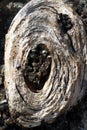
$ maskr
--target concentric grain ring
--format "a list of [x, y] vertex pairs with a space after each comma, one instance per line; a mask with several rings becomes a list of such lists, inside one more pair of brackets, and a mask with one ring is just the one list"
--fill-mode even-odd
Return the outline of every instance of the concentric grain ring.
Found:
[[72, 9], [63, 3], [63, 1], [51, 0], [32, 0], [22, 9], [21, 9], [14, 19], [6, 36], [5, 57], [5, 77], [6, 95], [8, 100], [10, 112], [16, 123], [25, 127], [34, 127], [40, 125], [42, 121], [47, 122], [51, 122], [58, 116], [66, 111], [77, 102], [80, 96], [79, 96], [82, 91], [82, 80], [83, 82], [86, 54], [86, 42], [85, 33], [82, 21]]

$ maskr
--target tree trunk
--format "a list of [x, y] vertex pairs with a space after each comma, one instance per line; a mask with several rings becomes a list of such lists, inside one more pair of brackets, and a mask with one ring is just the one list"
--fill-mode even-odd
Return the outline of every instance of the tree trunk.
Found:
[[37, 1], [32, 0], [26, 5], [21, 9], [12, 22], [7, 35], [6, 34], [5, 57], [5, 82], [6, 96], [8, 100], [10, 113], [13, 119], [18, 125], [29, 128], [33, 127], [38, 126], [43, 122], [51, 123], [59, 116], [67, 111], [79, 101], [84, 95], [87, 83], [87, 62], [86, 64], [87, 58], [87, 45], [86, 34], [83, 22], [76, 12], [70, 7], [61, 0], [57, 1], [58, 0], [35, 0]]

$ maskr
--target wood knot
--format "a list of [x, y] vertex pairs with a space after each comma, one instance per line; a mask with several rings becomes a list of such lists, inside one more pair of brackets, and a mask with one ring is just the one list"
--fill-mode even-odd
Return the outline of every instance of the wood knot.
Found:
[[86, 78], [87, 72], [87, 68], [86, 64], [87, 58], [87, 42], [86, 35], [83, 23], [79, 16], [69, 7], [61, 0], [31, 0], [28, 4], [21, 9], [12, 22], [9, 30], [6, 36], [5, 53], [5, 80], [6, 96], [8, 100], [9, 108], [11, 115], [17, 124], [23, 127], [31, 128], [32, 127], [39, 126], [41, 123], [43, 121], [47, 123], [53, 122], [59, 115], [67, 111], [81, 99], [84, 93], [86, 87], [85, 82], [87, 82]]
[[73, 27], [73, 23], [71, 19], [72, 18], [68, 18], [70, 17], [66, 14], [64, 14], [60, 13], [59, 15], [58, 13], [58, 23], [60, 24], [61, 30], [65, 33]]

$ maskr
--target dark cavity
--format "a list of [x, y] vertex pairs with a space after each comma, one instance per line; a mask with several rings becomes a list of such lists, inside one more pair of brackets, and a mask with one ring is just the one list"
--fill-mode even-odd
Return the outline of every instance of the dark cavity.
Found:
[[43, 87], [49, 76], [51, 67], [51, 63], [52, 59], [50, 55], [50, 53], [47, 47], [43, 44], [39, 44], [38, 46], [33, 49], [31, 49], [27, 58], [27, 59], [24, 71], [23, 72], [24, 78], [27, 85], [33, 92], [37, 92], [37, 90], [41, 90]]

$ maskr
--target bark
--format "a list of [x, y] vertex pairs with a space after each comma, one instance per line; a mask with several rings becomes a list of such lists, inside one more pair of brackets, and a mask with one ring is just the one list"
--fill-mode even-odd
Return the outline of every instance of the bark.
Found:
[[13, 119], [18, 125], [29, 128], [41, 125], [44, 122], [48, 123], [52, 123], [57, 117], [69, 110], [73, 106], [80, 100], [81, 100], [86, 91], [87, 85], [87, 46], [86, 33], [82, 19], [78, 15], [74, 10], [62, 1], [50, 0], [35, 0], [37, 1], [32, 0], [25, 6], [21, 10], [16, 16], [12, 22], [7, 35], [6, 34], [5, 57], [5, 82], [6, 96], [8, 100], [9, 108], [11, 115]]

